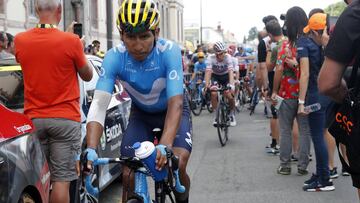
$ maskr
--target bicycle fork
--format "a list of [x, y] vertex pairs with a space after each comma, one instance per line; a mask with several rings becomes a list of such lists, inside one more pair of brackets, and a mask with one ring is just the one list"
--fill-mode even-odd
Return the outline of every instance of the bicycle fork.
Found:
[[143, 203], [152, 203], [152, 201], [150, 197], [150, 195], [148, 191], [147, 178], [146, 180], [147, 175], [144, 172], [140, 171], [136, 171], [135, 174], [135, 193], [143, 199]]

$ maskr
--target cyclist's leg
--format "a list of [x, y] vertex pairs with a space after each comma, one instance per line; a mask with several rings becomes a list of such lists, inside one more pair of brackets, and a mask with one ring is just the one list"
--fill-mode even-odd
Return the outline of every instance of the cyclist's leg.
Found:
[[179, 157], [179, 173], [181, 184], [185, 186], [186, 190], [185, 193], [180, 194], [175, 192], [175, 197], [176, 195], [177, 202], [188, 202], [189, 197], [190, 179], [186, 171], [186, 167], [192, 150], [192, 138], [191, 131], [190, 131], [192, 123], [190, 121], [190, 113], [184, 110], [182, 116], [182, 117], [177, 134], [177, 136], [174, 141], [173, 148], [173, 153]]
[[[152, 141], [155, 139], [151, 137], [152, 133], [152, 130], [143, 120], [140, 112], [134, 108], [137, 107], [132, 107], [131, 113], [128, 125], [121, 142], [121, 156], [130, 157], [135, 156], [134, 151], [132, 147], [135, 142]], [[123, 189], [122, 198], [122, 202], [125, 203], [128, 198], [133, 194], [134, 188], [134, 173], [132, 173], [131, 169], [124, 165], [123, 164], [122, 171]]]
[[218, 78], [219, 77], [213, 74], [212, 75], [212, 84], [210, 89], [211, 91], [211, 101], [212, 107], [215, 111], [217, 109], [218, 99], [218, 93], [216, 91], [212, 91], [212, 90], [216, 90], [217, 88]]

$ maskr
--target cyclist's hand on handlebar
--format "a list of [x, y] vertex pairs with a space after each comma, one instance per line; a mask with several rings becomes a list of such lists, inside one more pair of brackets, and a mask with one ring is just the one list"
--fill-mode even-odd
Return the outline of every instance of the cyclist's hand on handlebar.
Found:
[[235, 91], [235, 85], [231, 84], [226, 85], [228, 86], [228, 89], [229, 87], [231, 91]]
[[[86, 156], [84, 160], [85, 160], [86, 162], [86, 166], [84, 165], [84, 169], [82, 169], [86, 172], [90, 172], [91, 171], [93, 167], [92, 166], [92, 162], [94, 162], [98, 157], [98, 156], [95, 150], [91, 148], [87, 148], [86, 150], [81, 153], [83, 154], [81, 155]], [[80, 155], [77, 156], [77, 161], [76, 165], [77, 175], [80, 176], [81, 168], [81, 164], [83, 164], [85, 163], [82, 163], [83, 160], [80, 160]]]
[[156, 146], [157, 151], [156, 162], [156, 169], [160, 171], [164, 167], [167, 162], [167, 157], [166, 146], [161, 144], [160, 144]]

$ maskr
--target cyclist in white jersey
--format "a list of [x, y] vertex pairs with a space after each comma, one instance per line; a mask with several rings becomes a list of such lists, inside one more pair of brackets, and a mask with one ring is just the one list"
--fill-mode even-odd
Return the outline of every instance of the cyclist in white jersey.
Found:
[[[205, 76], [205, 83], [207, 88], [211, 90], [216, 90], [219, 84], [223, 86], [227, 86], [230, 87], [230, 91], [225, 91], [225, 97], [228, 99], [231, 111], [230, 116], [230, 126], [236, 126], [236, 122], [234, 110], [235, 108], [235, 101], [233, 96], [235, 88], [234, 83], [234, 75], [233, 71], [234, 71], [233, 63], [232, 59], [230, 55], [226, 53], [227, 51], [223, 43], [221, 42], [216, 42], [213, 47], [216, 54], [209, 55], [206, 62], [207, 66]], [[211, 102], [213, 109], [217, 109], [218, 100], [216, 91], [211, 91]], [[216, 125], [218, 121], [214, 120], [214, 125]], [[212, 83], [210, 83], [210, 79], [212, 79]]]

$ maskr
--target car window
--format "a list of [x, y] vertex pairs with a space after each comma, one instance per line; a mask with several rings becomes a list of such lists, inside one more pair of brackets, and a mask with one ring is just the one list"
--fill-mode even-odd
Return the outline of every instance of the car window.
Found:
[[0, 69], [0, 102], [6, 106], [7, 107], [12, 109], [16, 109], [23, 108], [24, 102], [24, 93], [23, 78], [20, 67], [18, 66], [1, 66]]
[[87, 82], [84, 82], [84, 87], [86, 92], [90, 94], [92, 93], [92, 95], [96, 87], [96, 84], [99, 78], [98, 71], [96, 70], [97, 68], [95, 64], [91, 61], [90, 61], [93, 65], [94, 69], [93, 70], [93, 76], [91, 80]]

